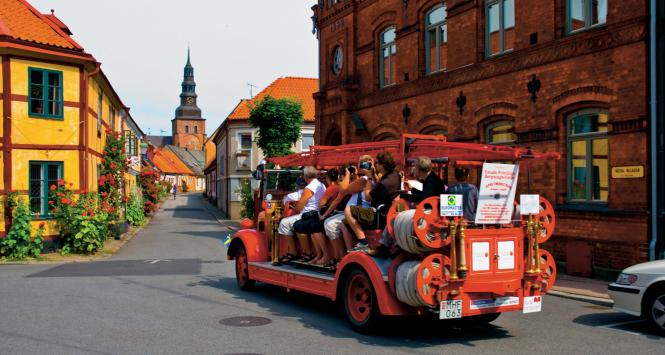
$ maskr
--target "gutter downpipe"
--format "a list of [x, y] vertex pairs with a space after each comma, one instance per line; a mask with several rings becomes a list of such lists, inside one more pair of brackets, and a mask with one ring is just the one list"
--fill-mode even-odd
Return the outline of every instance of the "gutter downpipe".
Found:
[[659, 213], [658, 198], [658, 188], [657, 184], [658, 180], [658, 142], [657, 131], [658, 127], [657, 116], [657, 97], [656, 93], [657, 87], [657, 64], [656, 57], [657, 48], [656, 44], [657, 10], [656, 0], [650, 0], [650, 6], [649, 57], [649, 68], [650, 78], [649, 83], [650, 101], [649, 105], [650, 109], [650, 126], [651, 165], [650, 169], [651, 173], [651, 239], [649, 245], [649, 260], [656, 260], [656, 246], [658, 238], [658, 217]]
[[84, 182], [85, 190], [89, 192], [88, 179], [89, 179], [88, 168], [88, 150], [89, 146], [88, 129], [88, 121], [89, 115], [88, 111], [89, 107], [89, 85], [91, 78], [97, 75], [101, 72], [101, 63], [96, 61], [94, 62], [95, 68], [92, 72], [86, 74], [85, 83], [85, 94], [84, 98], [85, 106], [85, 119], [83, 123], [84, 136], [83, 143], [85, 151], [84, 156], [85, 156], [84, 167]]

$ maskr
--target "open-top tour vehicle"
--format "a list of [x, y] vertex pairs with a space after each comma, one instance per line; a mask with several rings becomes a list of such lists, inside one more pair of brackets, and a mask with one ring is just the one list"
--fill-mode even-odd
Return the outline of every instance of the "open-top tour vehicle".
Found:
[[[228, 249], [228, 259], [235, 260], [237, 283], [242, 290], [251, 290], [257, 281], [317, 295], [340, 301], [353, 328], [363, 332], [372, 331], [383, 316], [397, 316], [438, 314], [440, 319], [464, 318], [474, 322], [491, 322], [503, 312], [520, 311], [525, 313], [541, 311], [542, 296], [552, 287], [556, 277], [555, 261], [550, 253], [539, 246], [553, 235], [555, 220], [553, 208], [547, 200], [533, 195], [522, 195], [521, 214], [516, 214], [515, 190], [520, 165], [527, 166], [534, 160], [559, 159], [558, 153], [539, 153], [523, 148], [466, 143], [449, 142], [442, 136], [403, 135], [399, 140], [336, 146], [315, 146], [306, 152], [270, 159], [273, 163], [281, 167], [298, 167], [310, 165], [323, 169], [358, 163], [359, 156], [390, 152], [399, 166], [407, 172], [419, 156], [430, 157], [437, 172], [447, 185], [448, 168], [458, 166], [479, 168], [482, 172], [476, 223], [468, 223], [459, 217], [454, 217], [455, 195], [432, 196], [414, 207], [399, 198], [385, 209], [379, 208], [380, 218], [399, 249], [388, 258], [373, 257], [364, 252], [350, 252], [332, 269], [295, 263], [279, 264], [278, 260], [288, 249], [276, 232], [280, 219], [293, 213], [289, 206], [282, 206], [282, 198], [288, 191], [271, 186], [285, 170], [264, 169], [256, 203], [258, 213], [254, 221], [244, 220], [241, 229], [234, 234]], [[383, 230], [382, 225], [365, 233], [370, 246], [376, 245]], [[505, 189], [506, 193], [492, 192], [496, 187]]]

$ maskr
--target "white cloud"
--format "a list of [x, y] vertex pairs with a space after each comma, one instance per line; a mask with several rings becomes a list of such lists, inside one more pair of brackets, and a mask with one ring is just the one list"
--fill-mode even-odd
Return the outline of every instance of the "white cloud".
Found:
[[295, 76], [316, 77], [318, 69], [317, 41], [311, 32], [310, 7], [316, 1], [232, 0], [116, 0], [112, 1], [88, 0], [27, 0], [44, 14], [55, 8], [55, 15], [66, 23], [74, 34], [73, 38], [102, 63], [102, 67], [126, 105], [130, 106], [132, 114], [144, 131], [156, 134], [163, 130], [170, 134], [174, 110], [179, 104], [179, 96], [188, 41], [191, 47], [199, 104], [207, 121], [207, 133], [211, 134], [242, 98], [250, 96], [247, 82], [258, 86], [254, 94], [279, 76]]

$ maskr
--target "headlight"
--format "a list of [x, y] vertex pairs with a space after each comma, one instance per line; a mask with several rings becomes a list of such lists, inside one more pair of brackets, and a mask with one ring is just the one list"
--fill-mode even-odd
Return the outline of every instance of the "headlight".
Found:
[[617, 284], [624, 285], [631, 285], [635, 283], [638, 279], [638, 275], [631, 274], [621, 273], [618, 277], [616, 281]]

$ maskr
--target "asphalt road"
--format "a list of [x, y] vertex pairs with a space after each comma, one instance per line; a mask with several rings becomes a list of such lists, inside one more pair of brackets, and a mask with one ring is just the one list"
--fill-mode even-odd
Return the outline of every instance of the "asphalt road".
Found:
[[643, 321], [596, 305], [550, 296], [544, 298], [543, 312], [534, 314], [504, 314], [491, 325], [461, 330], [442, 323], [408, 319], [387, 321], [383, 335], [373, 337], [361, 335], [350, 330], [339, 308], [325, 299], [261, 284], [253, 293], [241, 292], [235, 284], [233, 263], [226, 261], [223, 240], [230, 232], [210, 214], [199, 194], [181, 196], [175, 201], [169, 201], [149, 226], [111, 259], [94, 263], [0, 266], [0, 354], [351, 354], [457, 354], [493, 354], [497, 353], [552, 354], [664, 354], [665, 338], [650, 333]]

